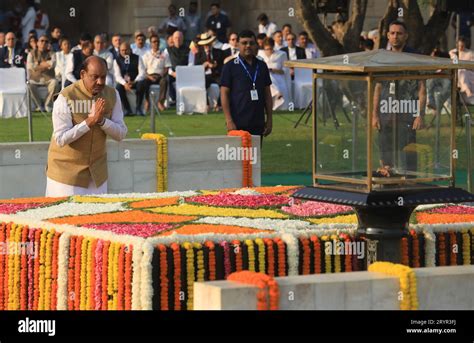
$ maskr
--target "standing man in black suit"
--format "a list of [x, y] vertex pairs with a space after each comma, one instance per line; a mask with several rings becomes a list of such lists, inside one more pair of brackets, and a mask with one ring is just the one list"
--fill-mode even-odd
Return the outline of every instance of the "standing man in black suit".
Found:
[[0, 68], [20, 67], [23, 68], [25, 67], [25, 61], [24, 56], [22, 50], [16, 47], [16, 38], [14, 32], [8, 32], [5, 37], [6, 45], [2, 48], [0, 48]]
[[[284, 47], [279, 50], [287, 54], [288, 61], [289, 60], [306, 59], [306, 54], [305, 49], [300, 47], [296, 46], [296, 35], [292, 33], [288, 33], [286, 37], [287, 47]], [[294, 68], [290, 68], [290, 72], [292, 80], [294, 79]]]
[[112, 54], [114, 58], [114, 60], [117, 59], [120, 54], [120, 46], [122, 42], [121, 36], [118, 34], [113, 34], [111, 42], [112, 42], [112, 46], [109, 50]]

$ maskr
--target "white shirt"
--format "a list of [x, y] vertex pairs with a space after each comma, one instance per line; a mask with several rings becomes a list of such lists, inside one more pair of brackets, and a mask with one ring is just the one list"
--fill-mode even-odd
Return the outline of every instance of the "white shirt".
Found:
[[132, 48], [132, 52], [137, 55], [138, 55], [143, 58], [144, 55], [149, 51], [150, 51], [150, 48], [145, 45], [144, 47], [140, 48], [139, 48], [135, 46], [135, 48]]
[[272, 22], [270, 22], [265, 26], [261, 24], [259, 24], [258, 29], [259, 34], [263, 33], [267, 35], [267, 37], [271, 37], [273, 34], [273, 33], [277, 31], [278, 29], [276, 24]]
[[[62, 147], [71, 143], [79, 139], [90, 130], [85, 121], [84, 121], [77, 125], [74, 125], [72, 119], [72, 115], [66, 99], [61, 93], [54, 103], [52, 115], [53, 125], [53, 136], [58, 146]], [[104, 124], [101, 128], [104, 132], [116, 141], [120, 141], [124, 139], [128, 130], [123, 119], [123, 112], [119, 93], [115, 89], [116, 97], [116, 101], [112, 113], [111, 119], [106, 119]]]
[[47, 31], [49, 27], [49, 18], [47, 14], [43, 12], [42, 13], [42, 19], [40, 23], [41, 27], [45, 27], [36, 29], [38, 39], [42, 35], [46, 34]]
[[164, 73], [166, 60], [166, 56], [164, 53], [160, 53], [159, 50], [156, 53], [151, 50], [150, 49], [143, 57], [143, 61], [147, 75], [158, 74], [163, 75]]
[[29, 7], [25, 15], [22, 19], [21, 23], [23, 42], [26, 44], [28, 42], [29, 32], [34, 29], [34, 24], [36, 17], [36, 12], [33, 6]]
[[319, 49], [312, 43], [308, 43], [305, 49], [306, 57], [307, 59], [311, 59], [318, 58], [321, 56]]
[[65, 72], [66, 68], [66, 64], [67, 58], [73, 53], [68, 53], [66, 56], [63, 51], [59, 51], [55, 53], [56, 57], [55, 75], [57, 79], [61, 81], [62, 83], [62, 78], [66, 76]]
[[[114, 60], [114, 67], [113, 65], [114, 71], [114, 75], [116, 82], [122, 85], [123, 85], [127, 83], [121, 73], [120, 68], [116, 60]], [[139, 56], [138, 70], [138, 74], [134, 81], [138, 82], [144, 80], [146, 76], [145, 65], [144, 67], [143, 59]]]
[[295, 60], [297, 59], [296, 52], [296, 48], [292, 48], [288, 47], [289, 56], [289, 60]]
[[284, 47], [284, 45], [280, 45], [276, 43], [274, 45], [274, 50], [277, 51]]
[[77, 81], [73, 73], [74, 67], [73, 53], [71, 53], [66, 56], [65, 63], [65, 75], [66, 79], [73, 83]]

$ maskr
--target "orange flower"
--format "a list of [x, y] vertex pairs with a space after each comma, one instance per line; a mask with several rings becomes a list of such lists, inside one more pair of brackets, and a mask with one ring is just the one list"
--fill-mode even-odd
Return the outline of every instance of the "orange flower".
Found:
[[417, 213], [417, 219], [418, 223], [423, 224], [438, 224], [451, 223], [474, 222], [474, 214], [444, 214], [422, 213]]
[[286, 251], [285, 244], [280, 238], [276, 238], [273, 240], [277, 243], [278, 249], [278, 276], [286, 276]]
[[75, 216], [49, 219], [48, 221], [58, 224], [68, 224], [73, 225], [90, 224], [113, 223], [174, 223], [195, 220], [196, 216], [175, 215], [159, 214], [136, 210], [125, 212], [103, 213], [99, 214]]
[[[252, 168], [251, 161], [248, 156], [244, 156], [246, 157], [242, 161], [242, 175], [243, 173], [242, 186], [245, 187], [253, 187], [252, 174]], [[245, 151], [249, 152], [252, 147], [252, 138], [249, 132], [241, 130], [233, 130], [228, 132], [228, 136], [237, 136], [241, 137], [242, 145]]]
[[132, 280], [132, 263], [133, 249], [133, 245], [129, 245], [125, 256], [125, 310], [131, 310], [131, 298], [132, 294], [131, 290]]
[[403, 237], [401, 240], [401, 264], [408, 266], [409, 266], [408, 246], [408, 241], [407, 237]]
[[267, 274], [272, 277], [275, 276], [275, 268], [274, 253], [274, 249], [273, 245], [274, 243], [272, 239], [267, 238], [263, 239], [263, 240], [266, 245], [267, 249], [267, 267]]
[[183, 235], [192, 235], [208, 233], [223, 234], [248, 234], [252, 233], [267, 232], [264, 230], [254, 229], [237, 226], [227, 225], [199, 224], [188, 224], [179, 228], [159, 234], [159, 236], [167, 236], [175, 233]]
[[181, 286], [181, 257], [180, 248], [179, 244], [173, 242], [170, 246], [173, 252], [174, 272], [174, 310], [181, 310], [181, 302], [180, 298]]
[[233, 248], [232, 246], [235, 256], [236, 270], [237, 272], [242, 271], [243, 267], [242, 253], [242, 249], [241, 242], [238, 240], [233, 240], [232, 242]]
[[321, 273], [321, 255], [320, 244], [318, 236], [313, 236], [309, 239], [313, 242], [314, 254], [314, 265], [315, 273]]
[[[450, 241], [450, 265], [457, 265], [457, 253], [454, 248], [457, 244], [457, 237], [455, 232], [451, 231], [449, 231]], [[456, 248], [459, 249], [459, 247]]]
[[216, 280], [216, 265], [215, 250], [215, 246], [214, 242], [210, 241], [206, 241], [208, 242], [205, 242], [205, 246], [209, 249], [209, 280], [212, 281]]
[[6, 199], [0, 200], [0, 203], [17, 204], [22, 204], [37, 203], [46, 204], [53, 203], [61, 201], [68, 199], [68, 197], [38, 197], [34, 198], [24, 198], [10, 199]]
[[163, 206], [173, 205], [178, 204], [179, 197], [171, 197], [167, 198], [162, 198], [150, 199], [133, 202], [129, 204], [131, 208], [136, 208], [134, 209], [143, 208], [149, 208]]
[[309, 240], [306, 238], [302, 237], [300, 240], [302, 244], [303, 250], [303, 256], [302, 271], [302, 275], [306, 275], [310, 274], [310, 251]]
[[168, 276], [167, 278], [168, 270], [167, 255], [166, 246], [160, 243], [157, 247], [159, 251], [160, 271], [160, 290], [161, 288], [160, 296], [161, 310], [169, 310], [168, 297]]
[[73, 310], [74, 308], [74, 300], [73, 296], [74, 288], [75, 280], [74, 282], [75, 270], [74, 271], [75, 263], [75, 256], [76, 240], [76, 236], [72, 236], [70, 240], [69, 254], [68, 277], [68, 295], [67, 293], [68, 301], [68, 310]]
[[236, 272], [229, 275], [228, 280], [231, 281], [254, 285], [259, 288], [257, 295], [257, 310], [278, 310], [279, 304], [279, 290], [278, 285], [272, 277], [262, 273], [253, 272], [249, 271], [242, 271], [240, 272]]

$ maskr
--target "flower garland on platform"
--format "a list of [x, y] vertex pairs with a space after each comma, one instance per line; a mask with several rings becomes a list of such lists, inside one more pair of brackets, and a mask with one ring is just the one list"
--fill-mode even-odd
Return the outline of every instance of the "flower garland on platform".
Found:
[[162, 192], [167, 191], [168, 187], [168, 146], [167, 137], [161, 134], [146, 133], [141, 136], [142, 139], [150, 139], [155, 140], [157, 148], [157, 158], [156, 156], [157, 164], [157, 192]]
[[254, 285], [258, 287], [257, 300], [257, 310], [278, 310], [279, 306], [279, 290], [278, 283], [270, 276], [263, 273], [259, 273], [250, 271], [242, 271], [230, 274], [227, 280], [241, 283]]
[[400, 310], [417, 310], [419, 306], [418, 302], [417, 287], [417, 283], [416, 276], [413, 270], [409, 267], [399, 264], [395, 264], [388, 262], [375, 262], [369, 266], [368, 271], [373, 272], [378, 272], [398, 277], [400, 282]]
[[240, 130], [233, 130], [228, 132], [228, 136], [234, 136], [241, 137], [241, 142], [243, 150], [247, 152], [244, 153], [244, 157], [242, 161], [242, 175], [243, 173], [242, 182], [242, 187], [253, 187], [252, 170], [252, 166], [249, 154], [252, 148], [252, 137], [250, 133], [246, 131]]

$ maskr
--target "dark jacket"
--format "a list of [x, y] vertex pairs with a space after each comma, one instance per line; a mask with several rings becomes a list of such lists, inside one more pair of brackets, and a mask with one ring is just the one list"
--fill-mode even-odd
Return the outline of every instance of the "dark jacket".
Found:
[[[211, 50], [211, 62], [217, 62], [217, 68], [213, 69], [212, 76], [217, 78], [220, 77], [224, 63], [225, 58], [230, 57], [230, 49], [224, 50], [213, 48]], [[200, 65], [204, 64], [207, 60], [207, 55], [204, 48], [200, 47], [198, 51], [195, 56], [194, 65]]]
[[8, 47], [4, 46], [3, 48], [0, 48], [0, 68], [9, 68], [13, 66], [18, 67], [24, 68], [26, 60], [22, 50], [17, 48], [13, 48], [13, 63], [11, 64], [9, 63], [8, 58]]
[[130, 78], [131, 82], [135, 80], [139, 73], [139, 56], [135, 54], [131, 53], [129, 61], [130, 63], [126, 64], [125, 62], [125, 58], [120, 55], [118, 56], [116, 60], [120, 69], [122, 77], [124, 77], [128, 74]]
[[[305, 49], [301, 48], [302, 47], [295, 46], [296, 51], [296, 55], [297, 59], [306, 59], [306, 54]], [[285, 52], [287, 55], [288, 60], [290, 60], [289, 52], [289, 48], [288, 47], [284, 47], [279, 50]]]

